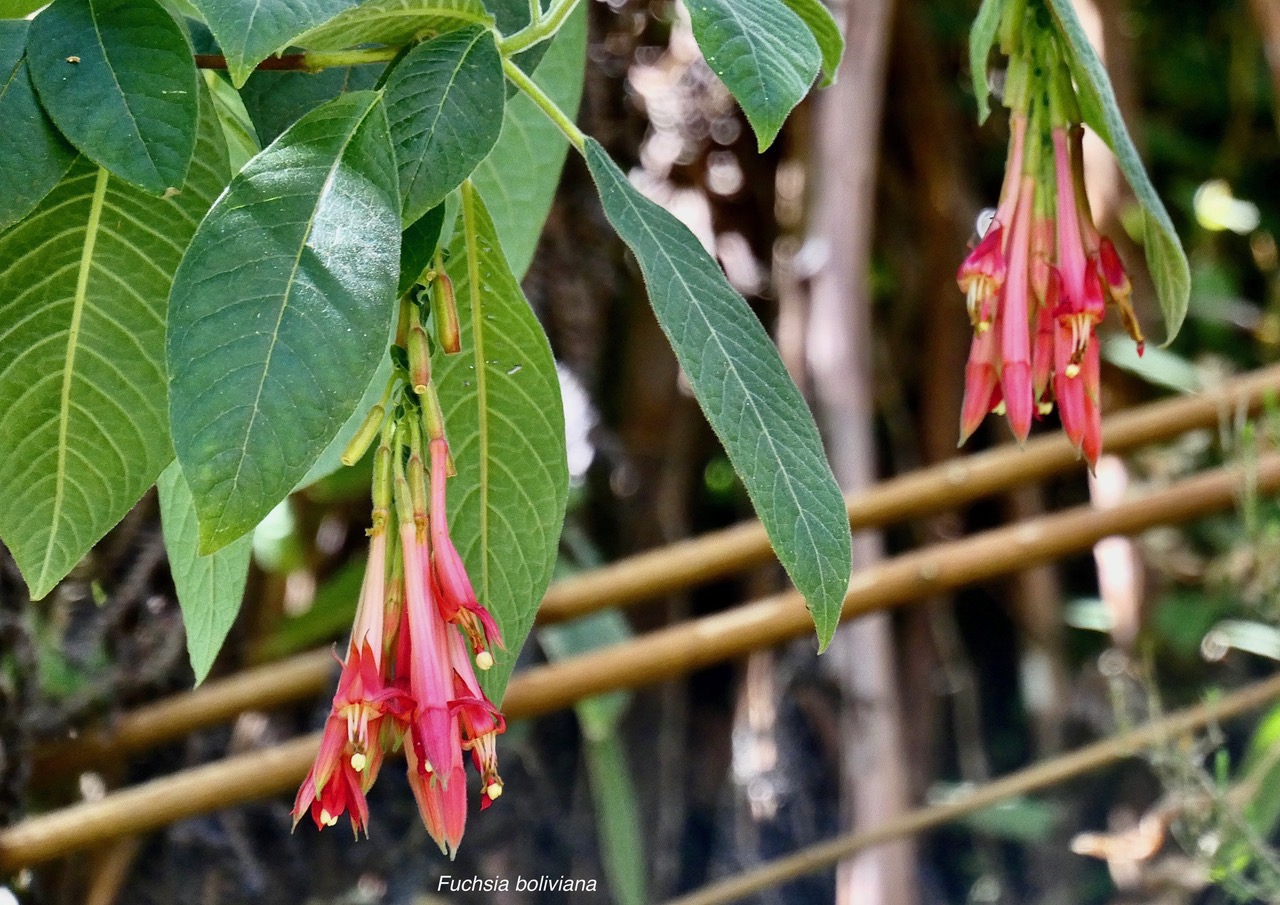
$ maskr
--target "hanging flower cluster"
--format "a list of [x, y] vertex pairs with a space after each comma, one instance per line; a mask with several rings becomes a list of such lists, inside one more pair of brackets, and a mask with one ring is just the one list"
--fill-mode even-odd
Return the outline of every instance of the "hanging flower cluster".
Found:
[[[383, 400], [369, 414], [342, 460], [352, 465], [376, 439], [369, 557], [351, 637], [318, 755], [294, 802], [294, 825], [309, 813], [318, 827], [334, 826], [345, 812], [356, 834], [367, 830], [368, 810], [365, 796], [377, 777], [386, 753], [404, 746], [409, 782], [428, 831], [444, 853], [453, 857], [463, 835], [467, 811], [467, 782], [463, 760], [466, 751], [482, 779], [481, 810], [501, 795], [504, 787], [497, 769], [496, 736], [505, 730], [504, 716], [483, 692], [475, 673], [493, 667], [493, 647], [503, 647], [498, 626], [476, 596], [448, 529], [446, 488], [452, 465], [438, 400], [430, 378], [428, 340], [416, 302], [404, 300], [397, 346], [402, 363]], [[458, 349], [457, 321], [446, 276], [432, 274], [444, 304], [433, 306], [438, 339], [446, 352]]]
[[996, 213], [982, 238], [959, 268], [957, 279], [966, 299], [974, 334], [966, 372], [960, 435], [963, 444], [990, 411], [1005, 415], [1016, 438], [1024, 442], [1034, 419], [1051, 413], [1055, 400], [1066, 435], [1092, 466], [1101, 453], [1100, 364], [1096, 330], [1110, 302], [1119, 312], [1124, 326], [1142, 353], [1144, 339], [1131, 304], [1131, 283], [1112, 242], [1096, 229], [1084, 188], [1081, 117], [1070, 72], [1056, 33], [1038, 18], [1046, 13], [1038, 3], [1008, 4], [1001, 25], [1001, 42], [1009, 57], [1004, 101], [1011, 111], [1011, 136], [1005, 177]]

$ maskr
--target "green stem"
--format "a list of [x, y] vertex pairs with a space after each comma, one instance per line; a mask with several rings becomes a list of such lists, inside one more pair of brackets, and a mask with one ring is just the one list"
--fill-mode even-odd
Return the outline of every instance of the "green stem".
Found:
[[541, 4], [541, 0], [528, 0], [530, 11], [530, 26], [538, 25], [543, 15]]
[[572, 120], [546, 93], [509, 59], [504, 59], [503, 63], [504, 71], [508, 79], [530, 98], [561, 130], [579, 152], [583, 152], [585, 147], [585, 135], [577, 127]]
[[357, 65], [384, 62], [394, 59], [401, 49], [397, 47], [361, 49], [326, 52], [320, 51], [311, 51], [300, 54], [306, 70], [316, 71], [328, 68], [339, 68]]
[[[500, 41], [499, 47], [504, 59], [555, 35], [581, 0], [555, 0], [550, 9], [534, 18], [529, 26]], [[531, 9], [539, 4], [539, 0], [530, 0]]]

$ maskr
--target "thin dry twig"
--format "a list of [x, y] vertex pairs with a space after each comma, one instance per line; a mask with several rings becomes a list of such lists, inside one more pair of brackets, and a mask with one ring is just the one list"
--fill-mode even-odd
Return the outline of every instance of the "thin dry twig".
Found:
[[853, 854], [905, 836], [917, 834], [1017, 796], [1030, 794], [1108, 765], [1218, 722], [1256, 710], [1280, 696], [1280, 674], [1210, 702], [1180, 711], [1130, 731], [1040, 763], [984, 785], [956, 799], [940, 804], [915, 810], [867, 832], [846, 834], [668, 902], [667, 905], [725, 905], [798, 877], [822, 870]]

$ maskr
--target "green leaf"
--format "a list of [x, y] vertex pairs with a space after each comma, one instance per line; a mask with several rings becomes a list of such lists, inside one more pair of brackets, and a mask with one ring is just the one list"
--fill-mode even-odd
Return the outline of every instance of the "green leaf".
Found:
[[31, 22], [27, 56], [32, 80], [47, 113], [68, 140], [90, 159], [125, 180], [157, 194], [182, 186], [195, 147], [198, 113], [197, 74], [192, 49], [183, 30], [156, 0], [56, 0]]
[[447, 270], [454, 282], [460, 318], [463, 352], [457, 356], [434, 355], [433, 374], [438, 387], [458, 476], [448, 483], [451, 531], [480, 601], [489, 608], [501, 629], [508, 650], [496, 652], [496, 664], [480, 678], [491, 698], [499, 701], [550, 579], [567, 502], [568, 481], [563, 413], [558, 378], [548, 341], [504, 258], [494, 224], [473, 185], [464, 182], [458, 221], [451, 244]]
[[315, 73], [284, 71], [254, 71], [239, 93], [262, 143], [272, 142], [304, 115], [323, 103], [345, 92], [374, 89], [383, 69], [371, 64], [351, 67], [328, 69]]
[[[242, 86], [256, 65], [268, 56], [283, 50], [301, 34], [330, 20], [357, 4], [360, 0], [191, 0], [206, 22], [226, 57], [228, 72], [236, 88]], [[347, 46], [356, 46], [358, 40]]]
[[248, 535], [212, 554], [203, 557], [198, 550], [198, 523], [193, 500], [178, 463], [174, 462], [161, 475], [158, 482], [159, 500], [164, 538], [173, 580], [183, 614], [189, 656], [198, 686], [207, 675], [240, 609], [252, 553], [252, 537]]
[[1144, 250], [1166, 326], [1166, 345], [1175, 338], [1185, 318], [1189, 302], [1191, 283], [1189, 263], [1168, 213], [1151, 183], [1126, 127], [1105, 69], [1089, 42], [1069, 0], [1049, 0], [1049, 5], [1068, 50], [1068, 60], [1075, 80], [1083, 119], [1111, 149], [1141, 207]]
[[44, 6], [48, 0], [0, 0], [0, 18], [9, 19], [22, 19]]
[[[523, 92], [508, 100], [501, 136], [495, 147], [472, 178], [487, 204], [513, 272], [521, 278], [528, 269], [558, 185], [569, 143], [559, 129]], [[578, 109], [583, 88], [587, 27], [586, 6], [577, 9], [557, 34], [532, 78], [560, 108], [571, 115]]]
[[783, 0], [787, 7], [797, 14], [809, 29], [821, 51], [823, 77], [819, 87], [828, 87], [836, 82], [837, 71], [845, 49], [844, 41], [837, 22], [822, 0]]
[[392, 70], [385, 85], [387, 114], [398, 163], [404, 222], [409, 225], [437, 206], [474, 171], [496, 144], [502, 127], [505, 90], [502, 62], [491, 30], [474, 26], [460, 29], [413, 47]]
[[379, 44], [399, 47], [427, 37], [436, 36], [469, 24], [491, 27], [494, 19], [478, 0], [371, 0], [341, 14], [327, 23], [298, 36], [292, 43], [311, 50], [337, 51], [363, 44]]
[[988, 60], [998, 32], [999, 22], [1005, 0], [983, 0], [970, 30], [969, 43], [969, 61], [974, 92], [978, 108], [978, 121], [980, 125], [985, 122], [990, 113], [990, 88], [988, 78]]
[[206, 85], [210, 91], [228, 149], [231, 173], [238, 173], [250, 159], [262, 149], [253, 123], [237, 91], [216, 72], [206, 70], [203, 74]]
[[197, 224], [228, 178], [226, 154], [210, 101], [201, 101], [202, 116], [195, 157], [182, 192], [170, 200], [147, 194], [81, 159], [28, 218], [0, 237], [0, 449], [5, 450], [5, 467], [0, 470], [0, 536], [14, 555], [35, 598], [43, 597], [140, 498], [172, 458], [166, 409], [166, 382], [163, 352], [167, 299], [173, 274]]
[[293, 489], [352, 413], [382, 357], [394, 308], [400, 237], [395, 163], [380, 94], [362, 92], [343, 95], [309, 114], [245, 166], [202, 223], [174, 279], [169, 319], [170, 413], [175, 448], [199, 512], [201, 552], [210, 553], [248, 532]]
[[447, 205], [443, 203], [433, 208], [405, 229], [402, 237], [400, 267], [400, 276], [397, 291], [401, 295], [408, 291], [427, 268], [431, 261], [440, 242]]
[[703, 410], [749, 494], [781, 562], [808, 603], [823, 649], [834, 634], [851, 574], [851, 539], [845, 505], [825, 457], [814, 421], [764, 329], [693, 234], [671, 214], [637, 192], [597, 142], [587, 138], [586, 160], [600, 193], [605, 214], [639, 262], [657, 319], [667, 336]]
[[690, 0], [687, 4], [695, 38], [708, 64], [740, 104], [757, 136], [759, 149], [763, 151], [772, 143], [788, 115], [810, 89], [822, 62], [821, 51], [805, 22], [780, 0]]
[[40, 106], [31, 83], [24, 54], [29, 23], [22, 21], [0, 21], [0, 123], [5, 124], [0, 136], [0, 232], [19, 221], [33, 210], [39, 202], [62, 179], [77, 155], [52, 125]]

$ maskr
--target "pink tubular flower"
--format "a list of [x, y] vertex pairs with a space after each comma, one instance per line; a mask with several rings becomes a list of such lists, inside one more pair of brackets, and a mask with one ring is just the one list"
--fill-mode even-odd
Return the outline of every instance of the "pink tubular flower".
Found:
[[478, 667], [484, 671], [494, 664], [490, 646], [505, 649], [498, 627], [487, 609], [479, 603], [460, 556], [450, 537], [447, 517], [446, 494], [448, 446], [444, 438], [433, 438], [430, 442], [431, 469], [430, 474], [431, 500], [430, 519], [432, 563], [442, 614], [446, 621], [459, 626], [467, 636]]
[[1035, 187], [1031, 176], [1024, 176], [1014, 217], [1009, 256], [1010, 274], [1005, 284], [1001, 320], [1001, 387], [1010, 426], [1019, 441], [1025, 441], [1030, 429], [1034, 406], [1031, 369], [1031, 354], [1029, 338], [1030, 302], [1029, 244], [1030, 240], [1031, 210], [1034, 202]]
[[383, 722], [404, 723], [412, 710], [412, 703], [403, 690], [390, 682], [381, 667], [384, 644], [383, 603], [386, 547], [385, 526], [375, 517], [370, 553], [353, 631], [317, 759], [297, 795], [293, 812], [295, 825], [308, 810], [319, 828], [335, 825], [341, 813], [349, 812], [355, 833], [367, 829], [367, 807], [363, 793], [373, 784], [383, 759], [382, 738]]

